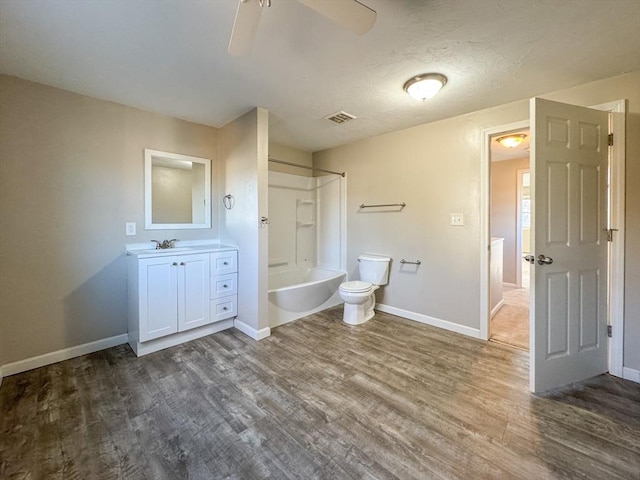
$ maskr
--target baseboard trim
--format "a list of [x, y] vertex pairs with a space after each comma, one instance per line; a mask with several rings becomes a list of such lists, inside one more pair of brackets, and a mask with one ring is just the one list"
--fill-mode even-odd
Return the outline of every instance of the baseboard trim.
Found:
[[633, 381], [637, 383], [640, 383], [640, 370], [638, 370], [623, 366], [622, 377], [623, 378], [627, 380]]
[[490, 319], [492, 319], [505, 304], [505, 303], [504, 299], [501, 299], [491, 311], [490, 314]]
[[234, 327], [236, 328], [246, 335], [257, 341], [261, 340], [270, 336], [271, 332], [270, 328], [266, 327], [259, 330], [256, 329], [237, 319], [234, 319]]
[[503, 282], [503, 287], [514, 288], [520, 288], [517, 284], [513, 283], [511, 283]]
[[480, 338], [480, 330], [478, 329], [458, 324], [448, 321], [413, 312], [386, 305], [382, 304], [377, 304], [375, 308], [380, 311], [422, 323], [458, 333], [475, 338]]
[[20, 373], [37, 368], [49, 365], [70, 359], [116, 346], [128, 343], [128, 334], [123, 334], [111, 337], [56, 351], [30, 358], [3, 365], [0, 369], [0, 378]]

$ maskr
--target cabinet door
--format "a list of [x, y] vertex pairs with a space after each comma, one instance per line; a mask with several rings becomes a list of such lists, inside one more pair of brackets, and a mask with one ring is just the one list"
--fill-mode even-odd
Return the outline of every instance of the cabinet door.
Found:
[[147, 341], [177, 332], [177, 281], [178, 269], [175, 257], [141, 259], [139, 264], [140, 298], [140, 342]]
[[179, 274], [178, 289], [178, 331], [183, 331], [210, 323], [209, 307], [210, 309], [209, 293], [210, 271], [209, 254], [198, 254], [194, 255], [182, 255], [178, 257], [178, 270]]

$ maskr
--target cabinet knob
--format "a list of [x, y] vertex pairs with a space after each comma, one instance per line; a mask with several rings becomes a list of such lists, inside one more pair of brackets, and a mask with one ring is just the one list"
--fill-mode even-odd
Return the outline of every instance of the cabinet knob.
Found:
[[180, 265], [183, 266], [185, 265], [185, 262], [180, 262]]
[[228, 307], [224, 306], [226, 307], [223, 307], [224, 312], [225, 311], [228, 310]]
[[228, 285], [224, 284], [223, 287], [224, 288], [228, 288]]
[[179, 264], [177, 262], [173, 262], [172, 264], [173, 266], [177, 266]]
[[224, 266], [228, 265], [228, 262], [224, 261], [226, 262], [223, 262], [223, 265], [226, 265]]

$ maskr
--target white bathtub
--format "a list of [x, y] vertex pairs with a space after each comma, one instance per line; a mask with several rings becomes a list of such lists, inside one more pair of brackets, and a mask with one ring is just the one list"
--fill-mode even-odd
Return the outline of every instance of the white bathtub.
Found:
[[346, 273], [322, 268], [312, 268], [308, 269], [273, 273], [269, 273], [269, 327], [275, 327], [342, 303], [338, 291], [338, 287], [346, 278]]

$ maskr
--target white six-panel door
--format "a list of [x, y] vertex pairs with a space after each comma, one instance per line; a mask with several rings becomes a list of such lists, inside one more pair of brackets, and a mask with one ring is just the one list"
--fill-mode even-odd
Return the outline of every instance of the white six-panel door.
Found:
[[531, 165], [534, 194], [532, 250], [536, 259], [532, 271], [531, 339], [530, 344], [530, 389], [536, 393], [607, 372], [607, 314], [607, 287], [606, 182], [608, 154], [608, 116], [606, 112], [534, 98], [531, 102]]

